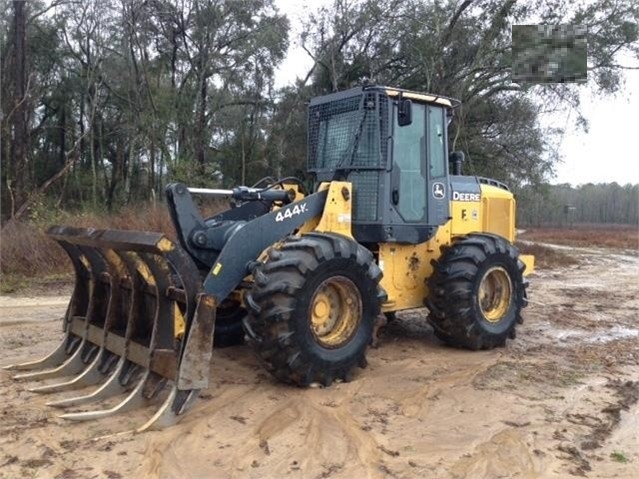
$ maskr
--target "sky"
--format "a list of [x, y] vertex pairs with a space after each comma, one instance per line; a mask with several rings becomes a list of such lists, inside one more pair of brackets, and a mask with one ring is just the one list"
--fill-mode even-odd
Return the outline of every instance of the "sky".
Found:
[[[562, 115], [553, 115], [542, 119], [542, 124], [557, 126], [565, 129], [564, 135], [554, 141], [554, 145], [563, 159], [556, 167], [556, 177], [551, 179], [551, 183], [569, 183], [575, 186], [581, 184], [615, 182], [622, 184], [630, 183], [639, 184], [639, 70], [627, 70], [624, 90], [614, 96], [604, 96], [591, 93], [589, 88], [582, 86], [581, 105], [582, 114], [589, 120], [589, 129], [586, 134], [575, 126], [576, 112], [569, 112]], [[299, 36], [302, 30], [301, 19], [322, 5], [330, 5], [333, 0], [275, 0], [276, 7], [287, 15], [291, 23], [290, 44], [287, 56], [276, 73], [275, 83], [279, 87], [293, 83], [297, 77], [304, 78], [314, 63], [299, 44]]]
[[575, 127], [576, 114], [565, 115], [563, 119], [556, 119], [562, 127], [568, 123], [565, 133], [559, 143], [558, 150], [563, 157], [563, 162], [557, 166], [557, 176], [553, 182], [562, 183], [581, 184], [591, 182], [616, 182], [620, 184], [639, 183], [639, 70], [628, 70], [626, 74], [625, 88], [615, 96], [596, 95], [584, 89], [581, 99], [582, 105], [582, 112], [589, 122], [589, 129], [587, 133], [579, 130]]
[[275, 75], [275, 83], [276, 87], [282, 87], [293, 83], [298, 76], [304, 78], [313, 65], [313, 61], [300, 45], [299, 37], [302, 32], [302, 19], [306, 17], [309, 12], [315, 11], [324, 5], [330, 5], [332, 0], [275, 0], [274, 2], [279, 11], [286, 14], [291, 24], [291, 30], [289, 33], [289, 49], [286, 57]]

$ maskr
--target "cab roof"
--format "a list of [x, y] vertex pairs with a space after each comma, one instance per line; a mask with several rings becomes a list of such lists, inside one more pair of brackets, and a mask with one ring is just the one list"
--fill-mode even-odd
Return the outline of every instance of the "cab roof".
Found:
[[422, 93], [398, 88], [383, 86], [377, 86], [373, 89], [379, 89], [385, 91], [389, 97], [397, 97], [401, 96], [408, 99], [426, 103], [433, 103], [448, 107], [449, 108], [456, 108], [461, 102], [457, 100], [440, 95], [428, 93]]
[[458, 100], [440, 95], [430, 93], [418, 92], [399, 88], [377, 85], [368, 85], [364, 86], [359, 86], [354, 88], [312, 98], [310, 101], [311, 106], [345, 98], [351, 97], [356, 94], [360, 94], [366, 91], [380, 91], [392, 98], [402, 97], [408, 99], [422, 103], [436, 104], [448, 108], [456, 108], [462, 103]]

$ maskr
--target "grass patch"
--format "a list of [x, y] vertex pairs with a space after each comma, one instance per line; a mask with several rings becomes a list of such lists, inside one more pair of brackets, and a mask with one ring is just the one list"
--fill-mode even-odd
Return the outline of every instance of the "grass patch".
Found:
[[74, 283], [74, 276], [71, 270], [65, 272], [43, 276], [26, 276], [22, 274], [4, 274], [0, 275], [0, 295], [13, 295], [40, 296], [58, 296], [71, 293]]
[[29, 283], [27, 279], [21, 275], [11, 275], [3, 274], [0, 278], [0, 294], [9, 294], [18, 292], [23, 290], [27, 288]]
[[565, 245], [584, 247], [598, 247], [639, 250], [639, 227], [635, 225], [578, 225], [568, 228], [549, 228], [527, 229], [518, 238], [529, 241], [551, 243]]
[[[2, 228], [0, 244], [0, 292], [7, 293], [20, 288], [25, 278], [48, 278], [72, 273], [71, 263], [63, 249], [46, 235], [47, 228], [53, 224], [100, 229], [114, 229], [161, 232], [173, 240], [177, 239], [165, 204], [127, 206], [116, 213], [90, 213], [84, 212], [75, 214], [59, 211], [53, 212], [45, 218], [39, 217], [29, 220], [7, 223]], [[205, 217], [223, 209], [222, 204], [218, 202], [204, 205], [203, 210]]]
[[517, 242], [516, 246], [517, 246], [521, 254], [534, 255], [535, 257], [535, 268], [544, 269], [561, 268], [577, 264], [580, 262], [575, 257], [565, 252], [543, 245], [532, 243], [525, 243]]
[[611, 459], [617, 462], [622, 463], [628, 463], [629, 459], [626, 455], [626, 454], [620, 451], [615, 451], [610, 454]]
[[[44, 207], [29, 220], [8, 223], [2, 229], [0, 245], [0, 293], [10, 293], [24, 289], [27, 278], [48, 278], [72, 273], [71, 264], [61, 247], [45, 235], [46, 229], [52, 224], [61, 224], [78, 227], [105, 228], [161, 232], [174, 240], [175, 234], [166, 205], [161, 203], [130, 206], [112, 214], [83, 212], [75, 214]], [[530, 229], [521, 235], [522, 239], [534, 242], [542, 242], [580, 246], [597, 246], [628, 249], [639, 249], [639, 233], [634, 226], [600, 226], [576, 226], [569, 229], [552, 228]], [[557, 268], [579, 263], [571, 254], [540, 245], [518, 244], [521, 253], [535, 255], [537, 268]], [[218, 200], [202, 205], [201, 209], [205, 215], [211, 215], [227, 207]]]

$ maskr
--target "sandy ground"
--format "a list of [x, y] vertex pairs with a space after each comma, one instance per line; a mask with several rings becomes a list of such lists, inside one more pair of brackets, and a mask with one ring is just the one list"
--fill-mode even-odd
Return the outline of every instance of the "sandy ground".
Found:
[[[164, 478], [357, 478], [361, 477], [450, 478], [561, 478], [573, 476], [633, 479], [639, 477], [639, 256], [632, 252], [572, 249], [580, 264], [563, 269], [539, 271], [531, 277], [530, 302], [517, 338], [504, 348], [485, 352], [471, 352], [447, 348], [433, 337], [422, 310], [407, 312], [384, 330], [379, 348], [368, 351], [369, 368], [357, 372], [353, 381], [328, 388], [302, 390], [278, 384], [262, 370], [245, 347], [215, 350], [211, 376], [212, 385], [180, 424], [162, 431], [139, 434], [117, 434], [142, 423], [152, 409], [87, 423], [69, 423], [56, 417], [56, 411], [44, 404], [51, 398], [26, 391], [32, 384], [13, 381], [7, 371], [0, 372], [0, 477], [99, 478], [159, 477]], [[0, 365], [45, 354], [60, 341], [60, 322], [67, 300], [64, 295], [32, 298], [0, 298]]]

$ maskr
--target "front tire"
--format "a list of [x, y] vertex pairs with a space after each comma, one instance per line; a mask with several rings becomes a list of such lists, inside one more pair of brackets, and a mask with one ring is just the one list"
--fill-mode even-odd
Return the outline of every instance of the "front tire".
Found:
[[380, 295], [378, 285], [382, 274], [369, 251], [349, 238], [337, 234], [321, 233], [309, 233], [300, 238], [290, 237], [268, 251], [268, 258], [265, 263], [257, 265], [253, 272], [255, 285], [245, 298], [250, 313], [244, 323], [248, 341], [265, 368], [281, 381], [304, 387], [316, 381], [328, 387], [334, 379], [350, 380], [354, 366], [366, 367], [365, 352], [372, 339], [375, 320], [380, 310]]
[[516, 325], [523, 322], [520, 310], [526, 306], [526, 284], [523, 278], [524, 264], [519, 259], [518, 250], [505, 239], [495, 235], [483, 234], [472, 234], [455, 242], [445, 250], [441, 258], [435, 262], [433, 275], [427, 280], [429, 293], [425, 303], [430, 312], [429, 320], [437, 337], [450, 345], [475, 350], [504, 346], [508, 338], [515, 338]]

